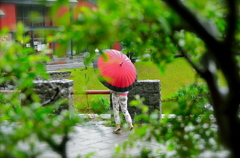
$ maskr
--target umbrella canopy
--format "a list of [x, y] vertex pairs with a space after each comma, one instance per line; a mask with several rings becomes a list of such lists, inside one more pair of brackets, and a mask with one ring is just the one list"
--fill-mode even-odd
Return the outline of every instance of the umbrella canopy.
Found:
[[111, 49], [109, 50], [105, 50], [104, 53], [97, 58], [94, 63], [94, 68], [98, 71], [100, 80], [103, 85], [112, 90], [119, 92], [123, 92], [127, 91], [131, 89], [135, 86], [137, 79], [137, 73], [135, 67], [129, 58], [124, 54], [119, 51]]

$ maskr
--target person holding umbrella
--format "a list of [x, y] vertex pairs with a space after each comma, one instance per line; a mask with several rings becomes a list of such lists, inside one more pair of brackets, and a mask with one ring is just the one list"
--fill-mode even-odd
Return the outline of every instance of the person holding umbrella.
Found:
[[97, 60], [95, 60], [94, 64], [94, 68], [98, 70], [100, 82], [105, 86], [110, 89], [111, 94], [114, 113], [114, 118], [116, 125], [116, 129], [112, 133], [117, 134], [121, 133], [120, 119], [119, 114], [119, 107], [121, 107], [121, 109], [129, 126], [130, 130], [132, 130], [133, 129], [132, 120], [127, 108], [128, 92], [130, 90], [136, 85], [137, 77], [137, 75], [135, 67], [129, 58], [124, 54], [119, 51], [111, 49], [109, 50], [104, 50]]
[[112, 102], [114, 113], [114, 118], [116, 125], [116, 129], [112, 132], [115, 134], [120, 134], [121, 130], [120, 122], [119, 111], [119, 107], [121, 107], [121, 109], [125, 117], [126, 122], [129, 124], [130, 130], [134, 129], [133, 128], [132, 120], [127, 108], [128, 92], [129, 91], [124, 92], [120, 92], [110, 91], [112, 95], [111, 94], [112, 98]]

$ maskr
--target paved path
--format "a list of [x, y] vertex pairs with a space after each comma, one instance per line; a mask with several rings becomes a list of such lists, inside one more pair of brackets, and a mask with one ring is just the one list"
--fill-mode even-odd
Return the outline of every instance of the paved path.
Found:
[[62, 64], [50, 65], [46, 65], [47, 72], [48, 71], [54, 71], [64, 69], [72, 69], [77, 68], [84, 67], [84, 64], [82, 63], [69, 63], [67, 64]]
[[[86, 157], [88, 154], [93, 153], [91, 154], [91, 158], [98, 158], [100, 157], [109, 158], [113, 155], [115, 150], [115, 146], [116, 146], [127, 140], [128, 140], [129, 135], [129, 131], [125, 131], [120, 134], [113, 134], [114, 127], [108, 127], [104, 125], [103, 126], [104, 121], [99, 121], [98, 119], [94, 119], [90, 121], [85, 123], [80, 124], [74, 127], [76, 132], [71, 134], [70, 138], [71, 138], [67, 145], [67, 154], [69, 158], [76, 158], [77, 156]], [[42, 158], [60, 158], [60, 157], [51, 151], [52, 152], [47, 152], [40, 157]]]
[[[83, 56], [79, 56], [77, 57], [72, 58], [74, 59], [70, 59], [70, 57], [59, 58], [55, 58], [51, 60], [51, 61], [46, 64], [46, 67], [47, 71], [52, 71], [64, 69], [72, 69], [77, 68], [84, 67], [84, 62], [83, 64], [84, 59]], [[91, 64], [88, 66], [92, 66], [92, 64]]]
[[75, 157], [80, 154], [80, 155], [85, 157], [85, 156], [91, 152], [95, 152], [95, 153], [92, 157], [96, 158], [100, 157], [104, 157], [107, 158], [112, 156], [113, 155], [115, 150], [115, 146], [116, 146], [127, 140], [128, 140], [129, 132], [125, 131], [118, 135], [114, 134], [111, 133], [114, 129], [114, 127], [107, 127], [103, 125], [99, 122], [92, 121], [87, 124], [75, 127], [77, 131], [78, 132], [72, 135], [72, 139], [68, 144], [68, 153], [70, 157]]
[[[69, 157], [70, 158], [75, 158], [78, 156], [86, 157], [89, 153], [93, 153], [91, 157], [89, 158], [110, 158], [114, 157], [115, 151], [116, 146], [120, 145], [124, 142], [129, 140], [129, 136], [132, 131], [127, 130], [123, 130], [121, 134], [113, 134], [114, 127], [108, 127], [104, 125], [105, 122], [100, 119], [96, 118], [88, 122], [80, 124], [76, 126], [75, 127], [76, 132], [71, 134], [71, 140], [68, 142], [67, 147], [67, 153]], [[60, 158], [59, 156], [52, 152], [47, 152], [40, 157], [42, 158]], [[126, 152], [125, 154], [138, 155], [140, 152], [140, 148], [134, 148]], [[149, 148], [153, 149], [157, 149], [160, 145], [156, 143], [151, 143], [150, 145], [149, 143]], [[106, 117], [110, 118], [110, 114]], [[147, 144], [141, 143], [142, 145], [146, 145]]]

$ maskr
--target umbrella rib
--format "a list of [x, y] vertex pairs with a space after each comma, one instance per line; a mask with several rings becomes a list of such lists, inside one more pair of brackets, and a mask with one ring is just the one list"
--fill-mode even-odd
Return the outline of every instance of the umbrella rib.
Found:
[[[118, 71], [116, 71], [116, 68], [114, 72], [113, 69], [110, 67], [107, 69], [105, 69], [104, 74], [104, 76], [106, 76], [110, 78], [115, 80], [115, 79], [114, 75], [115, 77], [117, 73], [118, 75]], [[108, 83], [112, 84], [116, 81], [111, 81]]]

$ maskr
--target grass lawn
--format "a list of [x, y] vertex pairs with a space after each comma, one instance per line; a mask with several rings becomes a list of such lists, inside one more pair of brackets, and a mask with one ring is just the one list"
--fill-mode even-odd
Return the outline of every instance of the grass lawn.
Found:
[[[138, 62], [134, 64], [137, 70], [138, 76], [138, 80], [148, 80], [146, 79], [155, 80], [160, 80], [161, 88], [161, 96], [163, 100], [175, 93], [179, 88], [187, 84], [194, 82], [195, 74], [193, 70], [183, 58], [177, 58], [175, 61], [167, 65], [164, 74], [160, 74], [160, 72], [156, 65], [151, 62]], [[93, 95], [85, 96], [87, 95], [78, 94], [85, 90], [107, 90], [107, 88], [100, 83], [95, 74], [93, 67], [88, 67], [87, 69], [83, 68], [72, 69], [62, 70], [63, 71], [72, 71], [71, 75], [69, 79], [74, 80], [74, 90], [76, 90], [74, 97], [75, 108], [82, 112], [90, 112], [85, 108], [90, 106], [94, 101], [94, 104], [102, 104], [104, 97], [109, 99], [109, 95]], [[164, 113], [171, 113], [172, 103], [163, 103], [162, 109]]]
[[159, 68], [158, 70], [157, 66], [150, 62], [143, 62], [135, 63], [136, 68], [138, 73], [138, 79], [141, 80], [151, 79], [156, 80], [154, 79], [160, 80], [162, 100], [166, 99], [168, 97], [174, 93], [181, 87], [187, 84], [194, 82], [195, 73], [193, 70], [184, 59], [180, 58], [178, 59], [177, 59], [173, 62], [167, 65], [164, 73], [162, 74], [161, 75]]

